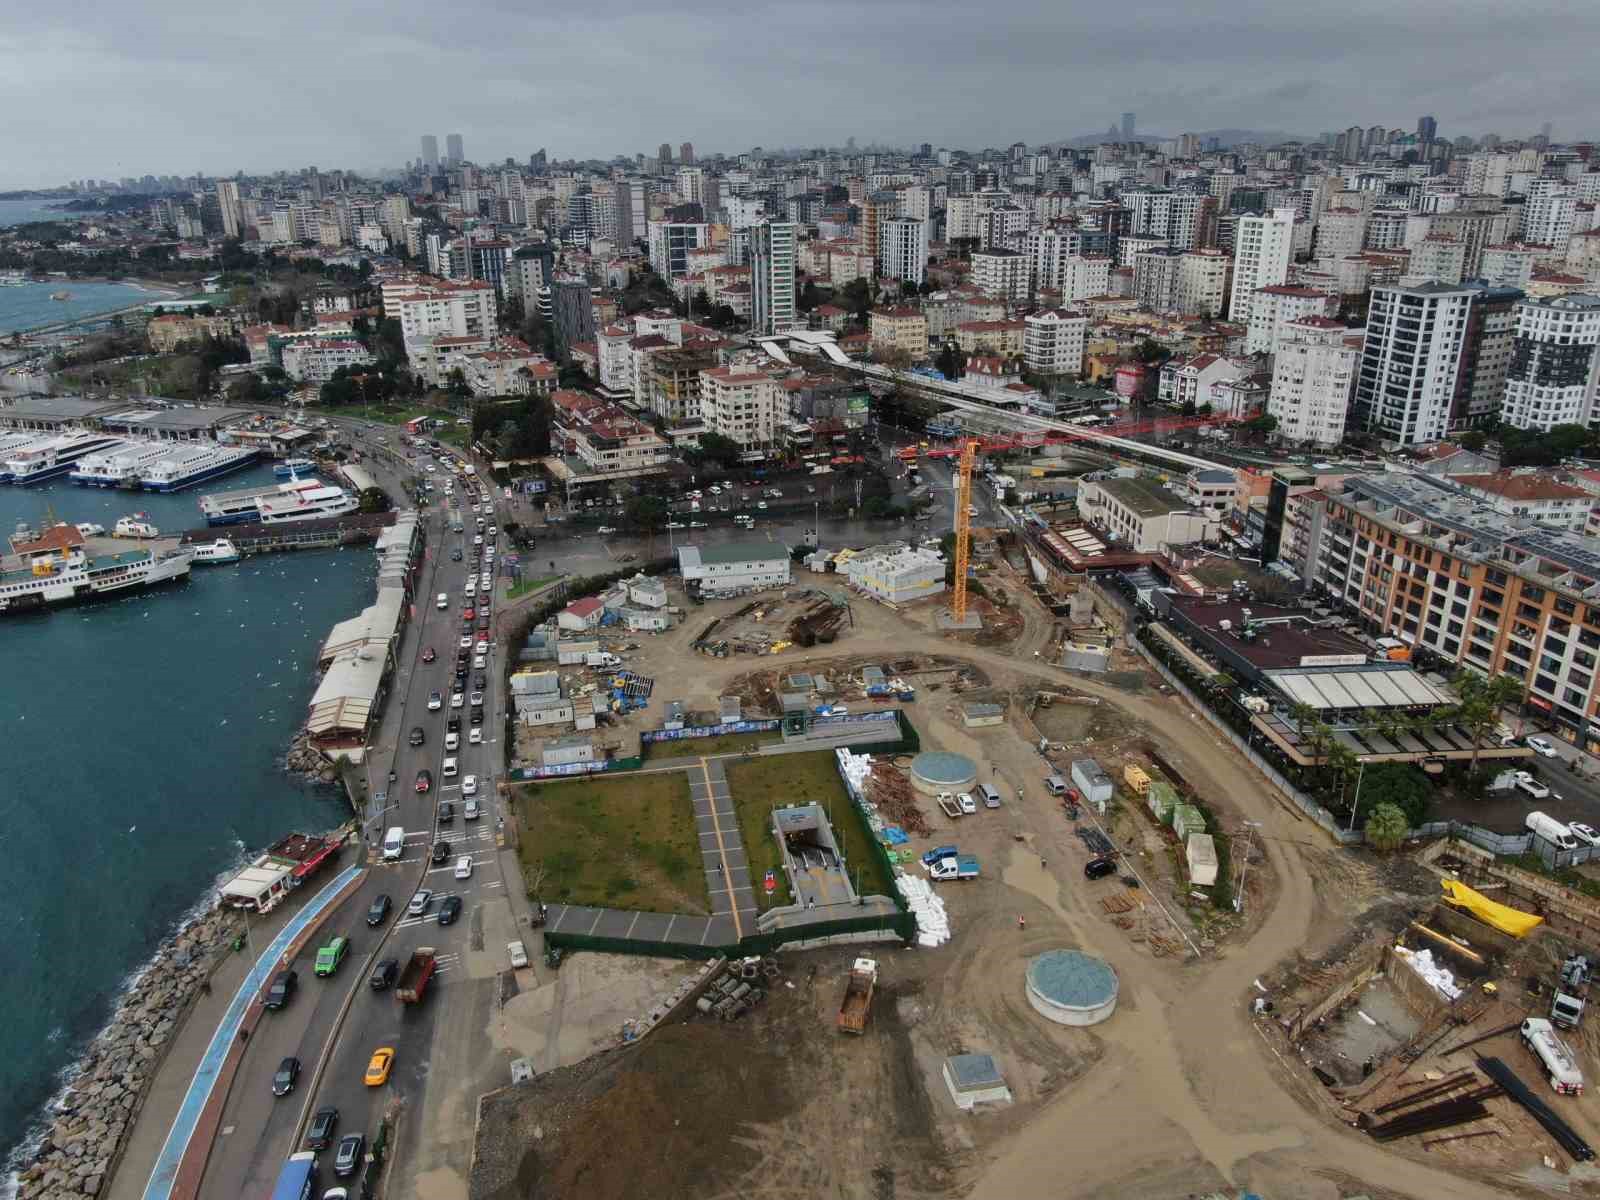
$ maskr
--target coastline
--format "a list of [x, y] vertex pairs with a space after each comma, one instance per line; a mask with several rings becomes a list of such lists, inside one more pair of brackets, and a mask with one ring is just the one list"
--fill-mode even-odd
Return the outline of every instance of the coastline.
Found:
[[67, 281], [69, 285], [74, 282], [129, 287], [149, 294], [149, 298], [138, 302], [58, 321], [0, 331], [0, 335], [6, 338], [35, 336], [66, 331], [84, 325], [144, 310], [151, 303], [182, 298], [187, 292], [166, 285], [143, 280], [115, 280], [100, 278], [81, 278]]

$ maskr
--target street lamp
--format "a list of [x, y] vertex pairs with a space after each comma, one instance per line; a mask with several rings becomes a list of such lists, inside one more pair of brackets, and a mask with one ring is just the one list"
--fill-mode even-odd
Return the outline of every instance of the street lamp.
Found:
[[1359, 797], [1364, 775], [1364, 769], [1368, 761], [1366, 757], [1358, 759], [1359, 766], [1357, 787], [1352, 802], [1350, 817], [1347, 832], [1352, 832], [1359, 806]]
[[1250, 831], [1241, 868], [1238, 890], [1234, 898], [1234, 905], [1235, 911], [1242, 914], [1245, 891], [1245, 884], [1248, 870], [1250, 850], [1253, 846], [1255, 831], [1261, 827], [1261, 821], [1245, 821], [1244, 824]]

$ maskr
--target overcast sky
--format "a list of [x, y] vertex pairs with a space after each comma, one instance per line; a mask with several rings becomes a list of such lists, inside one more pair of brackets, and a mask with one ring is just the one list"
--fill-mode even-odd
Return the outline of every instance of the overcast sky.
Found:
[[283, 0], [250, 6], [197, 0], [58, 0], [8, 5], [0, 29], [0, 103], [7, 115], [0, 189], [52, 185], [74, 178], [397, 165], [418, 155], [419, 134], [463, 133], [468, 157], [486, 163], [547, 147], [552, 157], [606, 157], [692, 141], [701, 153], [764, 147], [923, 142], [970, 148], [1099, 133], [1129, 109], [1147, 133], [1250, 127], [1304, 134], [1374, 123], [1413, 129], [1419, 114], [1436, 114], [1442, 135], [1528, 135], [1550, 120], [1558, 141], [1600, 134], [1599, 5], [1595, 0], [1355, 0], [1315, 6], [1268, 0], [1129, 0], [1105, 5], [1044, 0], [811, 0], [805, 3], [613, 0], [601, 5], [526, 4], [507, 0]]

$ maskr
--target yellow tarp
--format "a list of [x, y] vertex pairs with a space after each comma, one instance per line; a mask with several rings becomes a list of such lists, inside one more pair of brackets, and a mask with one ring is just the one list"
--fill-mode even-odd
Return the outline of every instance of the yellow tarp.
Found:
[[1492, 927], [1517, 938], [1524, 937], [1543, 922], [1543, 918], [1493, 901], [1462, 883], [1452, 880], [1441, 880], [1446, 902], [1465, 910]]

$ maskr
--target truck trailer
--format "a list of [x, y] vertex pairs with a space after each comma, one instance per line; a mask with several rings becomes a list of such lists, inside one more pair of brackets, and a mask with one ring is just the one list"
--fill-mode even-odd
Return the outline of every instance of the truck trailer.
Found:
[[434, 947], [420, 947], [412, 953], [402, 970], [394, 992], [401, 1003], [412, 1004], [419, 1003], [425, 994], [436, 967], [436, 957]]
[[848, 977], [837, 1020], [838, 1027], [841, 1031], [860, 1035], [864, 1030], [877, 980], [877, 965], [874, 959], [862, 957], [856, 959]]
[[1539, 1061], [1546, 1073], [1552, 1087], [1557, 1093], [1567, 1095], [1581, 1095], [1583, 1091], [1583, 1078], [1573, 1052], [1557, 1034], [1550, 1021], [1540, 1018], [1525, 1019], [1520, 1028], [1522, 1042], [1532, 1055]]

